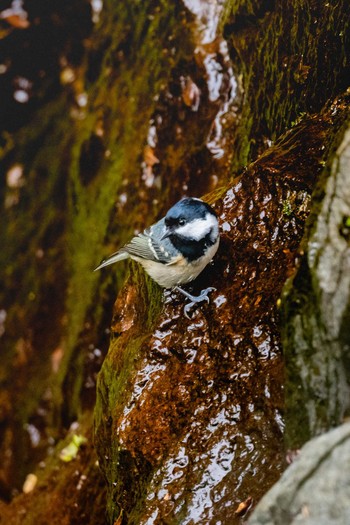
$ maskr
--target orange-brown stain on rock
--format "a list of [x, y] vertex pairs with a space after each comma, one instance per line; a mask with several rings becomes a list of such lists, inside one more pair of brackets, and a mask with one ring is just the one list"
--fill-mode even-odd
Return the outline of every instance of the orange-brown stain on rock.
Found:
[[[113, 423], [113, 435], [120, 449], [128, 452], [137, 465], [147, 464], [146, 497], [140, 519], [143, 524], [154, 515], [159, 517], [151, 523], [162, 523], [162, 519], [181, 516], [182, 523], [212, 523], [214, 508], [216, 520], [225, 523], [239, 523], [234, 511], [241, 502], [252, 496], [255, 502], [276, 479], [285, 466], [283, 447], [283, 369], [278, 322], [278, 301], [284, 283], [295, 267], [313, 185], [322, 168], [325, 135], [332, 123], [330, 109], [321, 122], [311, 117], [295, 129], [297, 148], [288, 134], [245, 171], [229, 188], [217, 190], [214, 205], [220, 219], [221, 243], [217, 256], [192, 286], [194, 293], [208, 286], [216, 287], [209, 304], [201, 303], [187, 320], [183, 313], [184, 298], [175, 291], [165, 291], [163, 309], [152, 331], [143, 331], [138, 312], [145, 307], [139, 303], [119, 321], [121, 326], [132, 326], [132, 311], [135, 316], [136, 336], [145, 338], [139, 348], [124, 404], [116, 408]], [[132, 497], [121, 500], [126, 512], [133, 512]], [[126, 306], [131, 297], [129, 289], [123, 297]], [[129, 307], [121, 305], [119, 316]], [[142, 467], [137, 474], [142, 477]]]

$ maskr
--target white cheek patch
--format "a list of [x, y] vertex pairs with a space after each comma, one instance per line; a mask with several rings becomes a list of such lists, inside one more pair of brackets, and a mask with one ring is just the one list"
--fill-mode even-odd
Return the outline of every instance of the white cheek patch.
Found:
[[216, 217], [208, 213], [204, 219], [197, 219], [180, 227], [176, 228], [176, 233], [182, 237], [186, 237], [197, 241], [203, 239], [213, 228], [216, 236], [218, 230], [217, 221]]

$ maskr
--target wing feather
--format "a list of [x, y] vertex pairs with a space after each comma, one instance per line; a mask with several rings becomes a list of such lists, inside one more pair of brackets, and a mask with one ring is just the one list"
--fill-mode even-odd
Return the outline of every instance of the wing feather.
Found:
[[167, 239], [160, 241], [164, 233], [165, 224], [164, 223], [164, 219], [162, 219], [149, 228], [145, 229], [144, 232], [137, 235], [128, 243], [119, 250], [101, 262], [99, 266], [95, 270], [99, 269], [129, 257], [133, 257], [161, 263], [166, 265], [173, 263], [174, 253], [174, 248], [169, 240]]
[[100, 262], [101, 263], [93, 270], [96, 271], [104, 267], [114, 263], [122, 260], [128, 258], [128, 253], [122, 250], [119, 250]]
[[125, 245], [122, 250], [133, 256], [139, 257], [152, 260], [157, 260], [152, 249], [151, 248], [150, 237], [142, 233], [132, 238], [130, 242]]
[[170, 260], [169, 245], [168, 247], [166, 241], [161, 244], [157, 241], [156, 241], [152, 235], [152, 231], [146, 229], [145, 232], [138, 235], [133, 238], [128, 244], [124, 246], [122, 250], [126, 252], [131, 256], [134, 256], [160, 263], [164, 264], [168, 264]]

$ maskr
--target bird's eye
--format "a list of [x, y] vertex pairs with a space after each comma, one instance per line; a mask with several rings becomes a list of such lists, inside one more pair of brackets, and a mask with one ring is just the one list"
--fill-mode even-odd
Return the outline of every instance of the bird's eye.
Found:
[[184, 226], [186, 224], [186, 220], [184, 218], [180, 218], [179, 221], [178, 220], [180, 226]]

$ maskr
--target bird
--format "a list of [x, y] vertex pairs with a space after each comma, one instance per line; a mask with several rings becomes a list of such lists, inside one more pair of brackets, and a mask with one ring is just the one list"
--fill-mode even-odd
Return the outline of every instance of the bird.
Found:
[[120, 249], [105, 259], [96, 267], [95, 271], [122, 260], [129, 258], [138, 262], [156, 283], [164, 288], [172, 288], [178, 290], [192, 302], [184, 306], [184, 312], [187, 318], [190, 310], [196, 303], [209, 300], [208, 294], [216, 288], [210, 287], [205, 289], [197, 296], [192, 295], [179, 286], [193, 281], [205, 268], [217, 252], [220, 240], [218, 218], [212, 207], [201, 199], [193, 197], [185, 197], [172, 206], [163, 218], [134, 237]]

